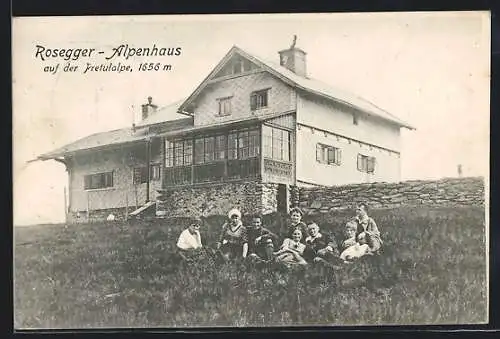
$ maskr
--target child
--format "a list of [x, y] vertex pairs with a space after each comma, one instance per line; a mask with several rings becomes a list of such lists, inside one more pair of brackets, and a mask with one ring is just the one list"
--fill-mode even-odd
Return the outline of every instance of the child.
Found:
[[217, 245], [217, 249], [221, 251], [226, 261], [232, 258], [240, 257], [246, 258], [248, 250], [247, 231], [241, 220], [241, 212], [237, 209], [231, 209], [228, 213], [229, 222], [224, 223]]
[[302, 257], [306, 246], [299, 241], [302, 239], [302, 234], [301, 230], [297, 228], [292, 233], [292, 238], [286, 238], [278, 251], [274, 253], [276, 261], [289, 265], [295, 264], [302, 265], [306, 265], [307, 263]]
[[259, 215], [252, 217], [252, 223], [247, 229], [248, 250], [249, 256], [253, 259], [262, 260], [267, 261], [272, 259], [272, 254], [274, 251], [274, 244], [277, 240], [277, 236], [266, 228], [262, 227], [262, 217]]
[[344, 234], [346, 238], [342, 244], [342, 252], [339, 258], [347, 262], [361, 257], [367, 253], [369, 248], [368, 244], [364, 243], [360, 244], [357, 239], [356, 235], [358, 227], [357, 223], [353, 219], [345, 225]]

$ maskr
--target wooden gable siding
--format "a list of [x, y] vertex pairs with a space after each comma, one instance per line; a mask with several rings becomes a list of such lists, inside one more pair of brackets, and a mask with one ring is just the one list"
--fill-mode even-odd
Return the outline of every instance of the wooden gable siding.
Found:
[[295, 114], [288, 114], [286, 115], [280, 116], [275, 118], [269, 119], [265, 121], [265, 124], [274, 126], [281, 127], [291, 130], [294, 130], [296, 122], [295, 118]]
[[[197, 99], [197, 104], [194, 110], [194, 126], [200, 126], [221, 123], [237, 119], [280, 112], [296, 111], [296, 95], [292, 88], [266, 72], [257, 72], [213, 83], [202, 91]], [[268, 89], [268, 106], [254, 111], [251, 110], [250, 101], [251, 92]], [[218, 114], [219, 107], [217, 99], [231, 97], [231, 114], [222, 116]]]

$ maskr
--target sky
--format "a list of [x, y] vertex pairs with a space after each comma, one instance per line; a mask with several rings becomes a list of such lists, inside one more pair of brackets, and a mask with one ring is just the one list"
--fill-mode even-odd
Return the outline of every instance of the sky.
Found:
[[[140, 107], [149, 95], [157, 105], [162, 106], [189, 96], [234, 44], [268, 60], [278, 62], [278, 51], [290, 47], [294, 33], [298, 37], [296, 46], [307, 52], [307, 71], [309, 76], [359, 95], [415, 126], [415, 131], [402, 130], [401, 169], [402, 179], [435, 179], [457, 175], [457, 165], [462, 164], [465, 176], [489, 175], [490, 23], [489, 12], [464, 12], [289, 14], [146, 16], [47, 17], [14, 18], [12, 31], [13, 57], [13, 121], [14, 225], [63, 222], [64, 218], [64, 192], [68, 179], [63, 165], [53, 161], [26, 163], [39, 155], [93, 133], [130, 126], [139, 116]], [[111, 61], [137, 67], [142, 62], [159, 62], [172, 65], [172, 71], [152, 72], [97, 72], [81, 74], [86, 63], [110, 63], [103, 58], [122, 43], [133, 47], [180, 47], [182, 51], [180, 56], [136, 57]], [[58, 64], [61, 69], [68, 61], [57, 59], [42, 60], [36, 57], [36, 44], [48, 49], [63, 48], [94, 48], [106, 53], [70, 62], [80, 68], [77, 72], [44, 73], [44, 67]]]

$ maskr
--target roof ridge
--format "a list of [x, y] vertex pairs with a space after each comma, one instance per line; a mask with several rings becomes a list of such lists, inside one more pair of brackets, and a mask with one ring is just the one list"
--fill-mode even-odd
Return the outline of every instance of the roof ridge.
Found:
[[[307, 89], [314, 92], [318, 92], [322, 95], [324, 95], [353, 106], [357, 108], [379, 116], [383, 119], [390, 120], [406, 127], [415, 128], [401, 118], [391, 113], [375, 104], [371, 101], [355, 93], [331, 84], [319, 79], [306, 76], [301, 76], [295, 73], [283, 66], [275, 62], [240, 47], [236, 47], [241, 51], [280, 73], [283, 76], [292, 82], [302, 87], [308, 87]], [[343, 92], [343, 93], [367, 104], [371, 106], [376, 110], [378, 110], [389, 116], [385, 118], [376, 112], [371, 112], [366, 108], [361, 107], [355, 103], [351, 103], [339, 97], [333, 96], [320, 89], [315, 89], [297, 82], [295, 78], [302, 79], [306, 81], [310, 81], [318, 85], [322, 85], [339, 92]], [[286, 74], [291, 73], [293, 74]]]

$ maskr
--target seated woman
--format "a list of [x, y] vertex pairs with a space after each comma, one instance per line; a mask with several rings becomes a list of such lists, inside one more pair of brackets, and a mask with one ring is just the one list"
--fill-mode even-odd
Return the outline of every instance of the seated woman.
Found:
[[310, 234], [306, 237], [305, 242], [306, 248], [304, 254], [304, 258], [307, 260], [313, 260], [316, 262], [321, 261], [322, 258], [327, 260], [338, 256], [338, 251], [336, 242], [333, 236], [329, 236], [324, 234], [320, 232], [319, 227], [314, 221], [307, 226], [308, 234]]
[[288, 266], [293, 265], [307, 265], [307, 263], [302, 256], [304, 252], [306, 246], [299, 241], [302, 239], [302, 231], [297, 228], [292, 233], [292, 238], [286, 238], [278, 251], [273, 253], [277, 262], [282, 263]]
[[306, 234], [307, 230], [306, 224], [302, 221], [303, 213], [299, 208], [295, 207], [290, 210], [289, 219], [281, 228], [279, 232], [281, 239], [291, 238], [293, 233], [295, 229], [299, 228], [304, 235]]
[[217, 245], [217, 249], [221, 251], [224, 260], [228, 260], [241, 257], [246, 258], [248, 250], [247, 231], [241, 220], [241, 212], [237, 209], [231, 209], [228, 214], [229, 222], [224, 223]]
[[202, 222], [201, 219], [195, 219], [188, 227], [188, 228], [182, 231], [179, 237], [176, 245], [177, 247], [177, 252], [181, 258], [189, 261], [199, 257], [202, 252], [203, 247], [201, 237], [199, 230]]
[[366, 244], [363, 237], [359, 243], [356, 233], [357, 233], [358, 226], [355, 221], [351, 220], [345, 226], [344, 233], [345, 239], [342, 244], [342, 252], [340, 255], [340, 259], [344, 260], [345, 262], [349, 262], [353, 260], [357, 259], [367, 254], [369, 250], [369, 247], [367, 243]]
[[255, 215], [252, 219], [251, 225], [247, 227], [248, 247], [248, 257], [253, 260], [260, 261], [268, 261], [272, 259], [272, 255], [274, 251], [274, 245], [277, 240], [277, 236], [269, 230], [262, 226], [262, 217], [259, 215]]

